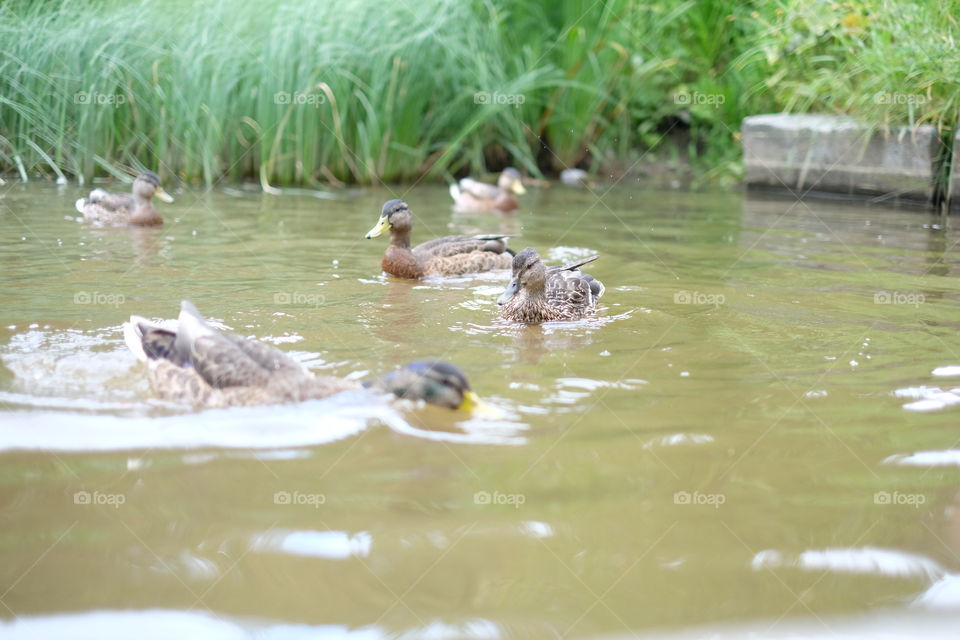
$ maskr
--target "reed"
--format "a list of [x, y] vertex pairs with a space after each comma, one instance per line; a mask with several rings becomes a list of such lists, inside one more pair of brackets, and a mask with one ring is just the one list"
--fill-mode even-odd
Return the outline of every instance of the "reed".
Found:
[[948, 128], [957, 121], [960, 88], [950, 74], [960, 67], [956, 45], [958, 0], [911, 4], [884, 0], [850, 2], [675, 0], [573, 0], [553, 4], [518, 0], [371, 0], [238, 3], [232, 1], [67, 0], [63, 2], [7, 3], [0, 6], [0, 171], [31, 177], [118, 175], [145, 167], [195, 183], [257, 179], [265, 186], [388, 182], [437, 179], [515, 164], [535, 174], [565, 167], [670, 157], [676, 146], [709, 176], [737, 176], [739, 121], [747, 114], [783, 109], [850, 113], [880, 124], [932, 122]]

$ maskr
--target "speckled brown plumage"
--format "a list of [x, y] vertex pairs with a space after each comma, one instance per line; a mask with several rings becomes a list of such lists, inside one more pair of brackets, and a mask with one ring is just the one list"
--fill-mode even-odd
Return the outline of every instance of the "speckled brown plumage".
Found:
[[390, 243], [381, 262], [382, 270], [397, 277], [415, 279], [428, 275], [458, 275], [510, 268], [513, 259], [506, 246], [506, 235], [477, 236], [449, 236], [432, 240], [411, 248], [412, 215], [407, 204], [401, 200], [391, 200], [384, 204], [378, 225], [367, 234], [367, 238], [376, 237], [388, 228], [390, 232]]
[[[216, 408], [299, 402], [327, 397], [340, 392], [362, 388], [361, 383], [329, 376], [316, 376], [280, 350], [252, 339], [217, 331], [206, 322], [191, 303], [184, 301], [177, 322], [167, 321], [162, 326], [134, 315], [124, 326], [125, 341], [136, 356], [146, 363], [148, 379], [157, 396], [161, 399], [202, 408]], [[439, 361], [422, 361], [413, 363], [373, 380], [367, 386], [405, 398], [418, 399], [449, 408], [466, 408], [476, 402], [465, 376], [455, 366]]]
[[596, 256], [559, 267], [546, 268], [533, 248], [526, 248], [514, 257], [511, 282], [498, 301], [501, 318], [531, 324], [557, 320], [575, 320], [591, 315], [595, 310], [597, 300], [603, 295], [604, 287], [602, 283], [591, 276], [580, 272], [578, 268], [595, 260]]
[[175, 331], [133, 319], [136, 335], [147, 358], [149, 380], [157, 395], [163, 399], [205, 408], [294, 402], [325, 397], [346, 390], [359, 388], [358, 383], [327, 376], [315, 376], [280, 350], [255, 340], [217, 331], [208, 325], [190, 303], [184, 302]]

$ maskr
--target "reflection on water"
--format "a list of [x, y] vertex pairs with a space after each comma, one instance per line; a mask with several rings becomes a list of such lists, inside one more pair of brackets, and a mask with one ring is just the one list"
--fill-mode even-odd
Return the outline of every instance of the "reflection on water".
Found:
[[[337, 200], [243, 193], [181, 194], [161, 229], [88, 229], [70, 215], [75, 192], [11, 184], [0, 200], [0, 449], [6, 534], [0, 540], [1, 636], [172, 637], [614, 637], [651, 632], [657, 637], [832, 635], [867, 637], [879, 629], [952, 638], [956, 628], [934, 612], [958, 612], [960, 456], [957, 449], [958, 257], [951, 225], [925, 214], [842, 204], [744, 198], [740, 193], [700, 194], [613, 189], [599, 206], [590, 191], [532, 190], [516, 216], [453, 215], [445, 189], [419, 186], [405, 196], [417, 215], [417, 241], [449, 233], [508, 233], [514, 248], [535, 247], [552, 265], [600, 253], [589, 270], [608, 287], [597, 319], [525, 327], [499, 321], [495, 302], [510, 274], [405, 282], [379, 274], [383, 244], [362, 239], [390, 191], [346, 195]], [[123, 346], [119, 325], [131, 314], [169, 318], [184, 298], [237, 332], [273, 343], [316, 372], [361, 379], [427, 356], [455, 361], [494, 412], [469, 416], [357, 392], [297, 405], [197, 412], [154, 400], [141, 368]]]

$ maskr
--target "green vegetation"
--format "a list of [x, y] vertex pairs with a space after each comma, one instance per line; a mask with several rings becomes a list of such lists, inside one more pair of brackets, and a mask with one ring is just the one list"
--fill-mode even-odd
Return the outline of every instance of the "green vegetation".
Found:
[[266, 188], [274, 185], [438, 179], [513, 163], [536, 175], [575, 165], [621, 171], [642, 162], [689, 159], [706, 181], [736, 180], [739, 169], [738, 125], [745, 115], [780, 110], [850, 113], [878, 125], [927, 122], [951, 129], [960, 112], [958, 0], [763, 1], [677, 0], [575, 0], [553, 3], [524, 0], [371, 0], [240, 3], [216, 0], [195, 5], [187, 1], [68, 0], [64, 2], [8, 3], [0, 7], [0, 170], [30, 176], [117, 174], [144, 166], [191, 181], [259, 179]]

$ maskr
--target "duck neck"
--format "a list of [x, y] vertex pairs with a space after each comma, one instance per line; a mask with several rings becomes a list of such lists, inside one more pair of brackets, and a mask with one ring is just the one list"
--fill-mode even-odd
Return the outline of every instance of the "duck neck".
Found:
[[394, 228], [391, 229], [390, 246], [393, 247], [403, 249], [410, 249], [411, 244], [410, 239], [410, 233], [409, 229], [405, 229], [401, 230]]

